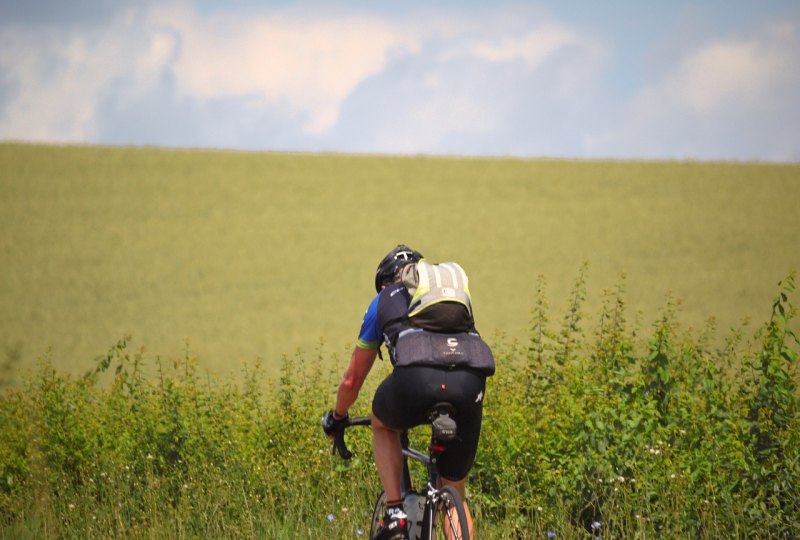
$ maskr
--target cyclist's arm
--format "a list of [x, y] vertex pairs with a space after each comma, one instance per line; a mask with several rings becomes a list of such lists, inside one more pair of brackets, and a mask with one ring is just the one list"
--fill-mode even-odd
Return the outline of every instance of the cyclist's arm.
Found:
[[345, 372], [338, 389], [336, 402], [335, 413], [336, 416], [346, 416], [350, 408], [357, 398], [360, 390], [366, 378], [374, 363], [378, 350], [377, 348], [363, 348], [360, 346], [356, 346], [353, 351], [350, 362]]

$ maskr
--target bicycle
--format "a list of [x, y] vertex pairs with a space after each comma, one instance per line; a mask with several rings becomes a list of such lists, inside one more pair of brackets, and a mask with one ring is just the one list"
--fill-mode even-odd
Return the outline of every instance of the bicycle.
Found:
[[[404, 462], [402, 482], [402, 493], [404, 500], [404, 510], [408, 517], [409, 540], [432, 540], [440, 538], [463, 540], [470, 540], [465, 509], [461, 495], [451, 486], [438, 487], [440, 478], [438, 467], [438, 458], [447, 447], [447, 443], [457, 438], [457, 425], [452, 416], [456, 411], [451, 404], [443, 402], [435, 405], [430, 412], [431, 438], [427, 455], [409, 447], [408, 431], [401, 432], [401, 443]], [[344, 435], [347, 428], [354, 426], [371, 426], [371, 417], [355, 417], [347, 420], [336, 434], [334, 439], [332, 453], [338, 452], [343, 459], [350, 459], [352, 455], [345, 442]], [[416, 492], [413, 487], [409, 467], [409, 459], [421, 462], [427, 466], [427, 485], [423, 493]], [[373, 513], [369, 539], [373, 539], [385, 511], [386, 501], [385, 493], [381, 492], [377, 499]], [[441, 520], [442, 527], [436, 527]]]

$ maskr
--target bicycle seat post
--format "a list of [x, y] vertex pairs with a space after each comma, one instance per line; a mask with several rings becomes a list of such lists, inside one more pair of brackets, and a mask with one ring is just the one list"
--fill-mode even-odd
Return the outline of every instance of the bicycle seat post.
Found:
[[431, 442], [429, 446], [429, 453], [430, 459], [428, 463], [428, 474], [430, 482], [434, 488], [438, 488], [439, 481], [438, 460], [439, 455], [447, 449], [447, 443], [455, 439], [457, 435], [457, 425], [454, 419], [451, 417], [455, 415], [455, 409], [450, 403], [444, 402], [435, 404], [430, 413], [431, 429]]

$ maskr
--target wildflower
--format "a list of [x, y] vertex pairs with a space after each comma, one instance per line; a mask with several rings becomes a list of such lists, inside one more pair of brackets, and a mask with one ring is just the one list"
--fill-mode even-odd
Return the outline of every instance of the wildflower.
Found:
[[75, 506], [73, 503], [70, 503], [68, 506], [69, 509], [72, 510], [76, 507]]
[[599, 521], [595, 521], [591, 524], [591, 528], [594, 530], [598, 529], [601, 527], [601, 523]]
[[334, 520], [334, 515], [332, 514], [328, 514], [327, 518], [329, 522], [333, 522]]
[[676, 477], [677, 476], [673, 473], [674, 474], [670, 474], [670, 479], [675, 479]]
[[549, 539], [550, 537], [551, 539], [556, 537], [556, 533], [552, 531], [548, 531], [547, 535]]
[[618, 479], [618, 480], [620, 483], [624, 483], [625, 482], [625, 478], [623, 476], [619, 476]]
[[357, 533], [358, 536], [363, 536], [364, 532], [362, 529], [357, 529], [356, 533]]
[[540, 506], [538, 506], [537, 509], [537, 511], [542, 512], [543, 510], [544, 509]]

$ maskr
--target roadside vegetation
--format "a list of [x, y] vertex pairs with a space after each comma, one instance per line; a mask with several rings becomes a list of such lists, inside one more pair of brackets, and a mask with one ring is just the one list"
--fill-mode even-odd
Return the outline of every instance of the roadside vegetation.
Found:
[[[648, 327], [628, 318], [624, 276], [615, 288], [600, 293], [600, 310], [590, 319], [586, 317], [586, 267], [582, 268], [562, 314], [549, 307], [545, 280], [540, 278], [527, 341], [490, 335], [499, 369], [488, 385], [482, 441], [469, 492], [479, 538], [790, 538], [800, 536], [800, 420], [794, 275], [788, 276], [778, 287], [769, 318], [754, 332], [738, 331], [717, 340], [713, 321], [698, 333], [682, 328], [678, 303], [669, 299]], [[353, 430], [349, 443], [357, 457], [347, 462], [333, 456], [319, 426], [347, 359], [324, 350], [285, 356], [273, 385], [257, 363], [230, 379], [207, 374], [190, 352], [175, 360], [151, 358], [123, 337], [83, 377], [58, 371], [49, 357], [0, 393], [0, 538], [358, 538], [365, 535], [379, 483], [372, 464], [369, 430]], [[363, 393], [369, 395], [388, 367], [382, 362]], [[354, 414], [366, 414], [369, 399], [361, 399]]]

